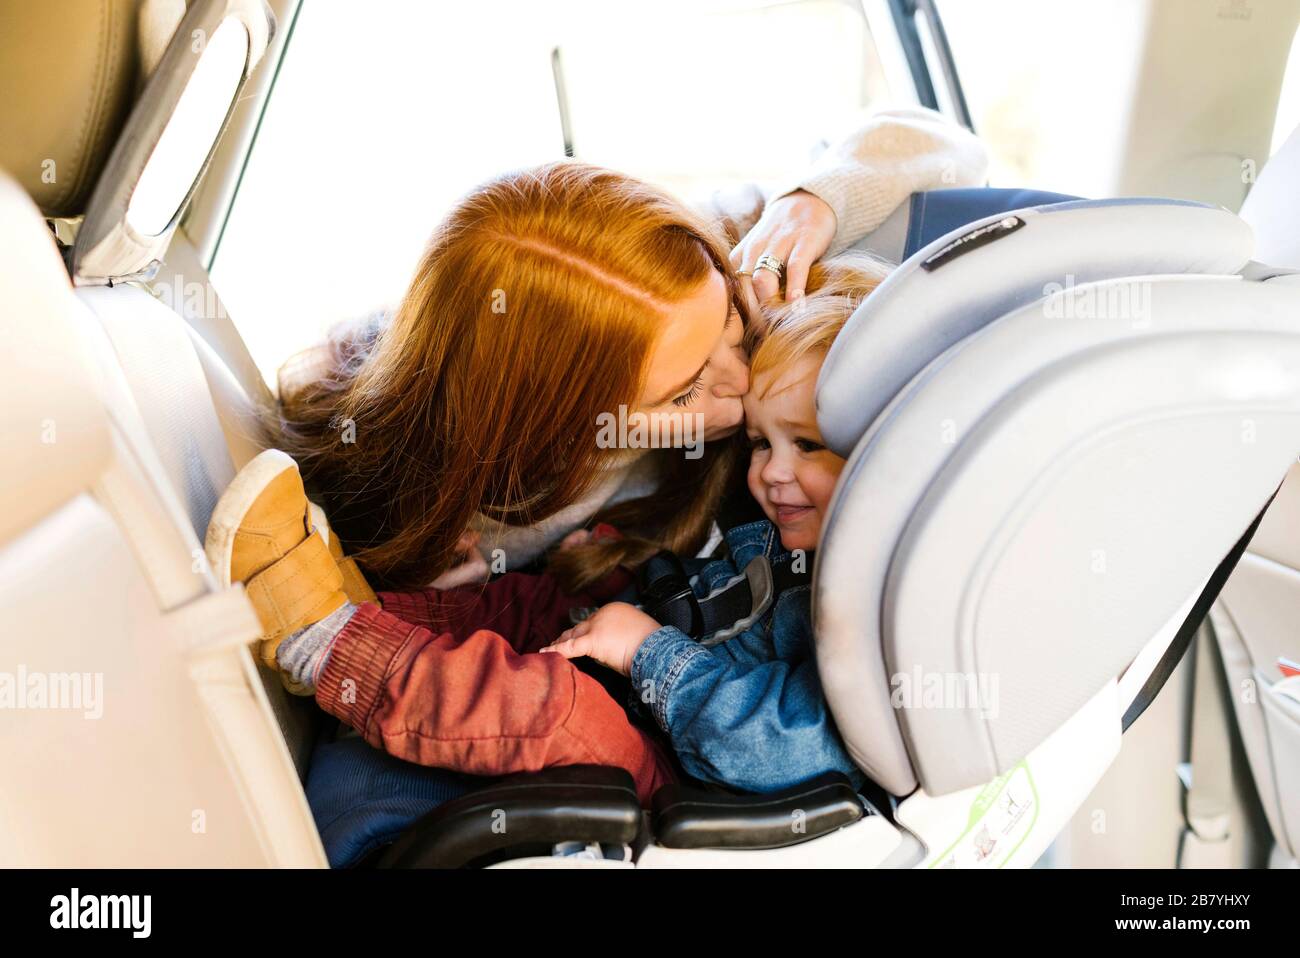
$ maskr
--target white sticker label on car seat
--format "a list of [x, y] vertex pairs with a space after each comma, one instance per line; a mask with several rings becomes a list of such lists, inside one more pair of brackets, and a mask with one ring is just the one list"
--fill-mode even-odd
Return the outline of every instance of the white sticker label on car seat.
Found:
[[1038, 798], [1028, 766], [1023, 760], [1010, 771], [990, 782], [975, 798], [965, 832], [930, 866], [940, 868], [997, 868], [1006, 864], [1031, 831], [1038, 814]]

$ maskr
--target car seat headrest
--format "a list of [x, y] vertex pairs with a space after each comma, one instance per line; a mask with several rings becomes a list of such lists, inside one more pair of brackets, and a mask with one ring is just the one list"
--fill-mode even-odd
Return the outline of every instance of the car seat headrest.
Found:
[[5, 108], [0, 111], [0, 166], [13, 176], [48, 217], [76, 216], [82, 211], [127, 116], [136, 89], [138, 56], [136, 18], [139, 0], [108, 0], [96, 4], [75, 0], [43, 0], [37, 3], [13, 1], [0, 4], [0, 88], [5, 91]]
[[821, 683], [849, 753], [879, 786], [901, 796], [920, 784], [933, 796], [977, 785], [1010, 770], [1121, 673], [1157, 635], [1170, 639], [1208, 579], [1269, 500], [1300, 445], [1300, 340], [1295, 321], [1300, 291], [1295, 285], [1230, 276], [1125, 277], [1054, 293], [995, 320], [947, 351], [908, 384], [858, 444], [841, 474], [824, 522], [814, 571], [813, 608]]
[[169, 43], [185, 14], [187, 6], [186, 0], [144, 0], [139, 12], [139, 26], [138, 33], [141, 77], [147, 78], [155, 71]]
[[1240, 217], [1254, 229], [1256, 236], [1255, 258], [1272, 266], [1300, 269], [1300, 127], [1297, 128], [1264, 166], [1241, 208]]
[[263, 0], [198, 0], [189, 6], [135, 105], [97, 183], [73, 248], [71, 267], [75, 284], [96, 285], [148, 274], [166, 250], [177, 222], [205, 169], [246, 80], [267, 49], [276, 21]]
[[954, 230], [918, 251], [898, 268], [861, 305], [838, 336], [823, 365], [817, 384], [818, 421], [823, 438], [836, 453], [847, 458], [870, 424], [911, 378], [942, 352], [999, 316], [1057, 290], [1118, 277], [1149, 274], [1233, 274], [1251, 260], [1252, 234], [1248, 226], [1228, 211], [1186, 201], [1137, 198], [1073, 201], [996, 214]]

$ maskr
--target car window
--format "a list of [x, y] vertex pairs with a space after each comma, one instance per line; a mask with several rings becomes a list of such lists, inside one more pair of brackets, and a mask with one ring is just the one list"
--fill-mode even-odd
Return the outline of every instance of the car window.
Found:
[[802, 168], [820, 138], [854, 112], [889, 95], [860, 5], [836, 0], [786, 2], [671, 0], [650, 6], [586, 2], [430, 4], [378, 0], [365, 4], [303, 4], [212, 264], [212, 279], [268, 382], [289, 354], [318, 340], [329, 325], [396, 302], [435, 222], [465, 191], [501, 171], [573, 155], [659, 183], [689, 200], [726, 181], [776, 179]]
[[1278, 150], [1285, 141], [1300, 124], [1300, 31], [1297, 31], [1292, 40], [1279, 97], [1271, 143], [1270, 156]]
[[990, 184], [996, 186], [1035, 188], [1086, 196], [1109, 195], [1117, 178], [1133, 75], [1142, 38], [1143, 17], [1133, 16], [1131, 0], [1094, 0], [1064, 17], [1059, 5], [1033, 0], [941, 0], [938, 7], [976, 130], [990, 150]]

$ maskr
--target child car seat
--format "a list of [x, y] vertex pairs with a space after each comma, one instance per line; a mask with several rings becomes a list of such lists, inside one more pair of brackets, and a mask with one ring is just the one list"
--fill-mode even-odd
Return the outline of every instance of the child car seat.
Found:
[[[1250, 262], [1250, 230], [1228, 212], [1183, 202], [1130, 200], [1064, 203], [997, 214], [940, 238], [909, 259], [856, 314], [829, 357], [818, 386], [819, 423], [832, 445], [851, 456], [834, 498], [816, 568], [815, 613], [822, 680], [851, 753], [876, 782], [904, 801], [887, 813], [839, 828], [859, 863], [1032, 863], [1113, 758], [1120, 734], [1158, 690], [1287, 467], [1297, 432], [1297, 379], [1283, 353], [1295, 358], [1297, 290]], [[770, 807], [761, 797], [710, 798], [730, 818], [725, 834], [713, 829], [713, 850], [670, 847], [689, 827], [698, 795], [661, 805], [638, 865], [771, 862]], [[894, 700], [906, 681], [981, 679], [995, 679], [996, 708], [957, 703], [900, 708]], [[995, 798], [1033, 809], [1033, 823], [1001, 850], [965, 827], [972, 810]], [[824, 834], [778, 850], [795, 862], [838, 861], [835, 841]], [[926, 203], [943, 207], [943, 190]]]

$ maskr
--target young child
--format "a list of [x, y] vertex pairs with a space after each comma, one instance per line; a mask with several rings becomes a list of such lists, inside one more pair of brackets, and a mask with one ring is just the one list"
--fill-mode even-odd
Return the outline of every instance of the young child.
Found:
[[[858, 786], [864, 776], [845, 751], [822, 693], [814, 653], [809, 584], [783, 589], [760, 619], [739, 635], [714, 646], [703, 646], [673, 626], [663, 626], [634, 605], [615, 601], [564, 633], [547, 651], [571, 657], [589, 656], [631, 678], [633, 687], [670, 741], [685, 771], [697, 779], [756, 792], [779, 790], [831, 770], [844, 772]], [[820, 367], [834, 339], [860, 301], [885, 276], [883, 266], [869, 257], [848, 253], [815, 268], [809, 287], [816, 290], [803, 300], [768, 311], [769, 327], [751, 355], [751, 389], [744, 399], [746, 432], [751, 447], [747, 486], [768, 518], [727, 531], [728, 557], [707, 564], [692, 583], [698, 598], [737, 576], [754, 555], [765, 555], [773, 567], [800, 559], [810, 568], [835, 485], [845, 461], [823, 446], [815, 417], [814, 390]]]
[[[820, 689], [814, 661], [808, 586], [785, 589], [749, 628], [724, 643], [705, 648], [675, 628], [664, 627], [632, 604], [614, 601], [566, 632], [572, 610], [601, 604], [631, 584], [627, 571], [583, 595], [565, 595], [553, 577], [512, 572], [482, 586], [374, 594], [331, 536], [320, 512], [309, 505], [294, 460], [270, 449], [247, 464], [220, 499], [208, 531], [207, 555], [222, 582], [243, 582], [264, 620], [258, 655], [297, 694], [313, 694], [321, 708], [355, 728], [369, 744], [408, 761], [481, 776], [584, 763], [620, 766], [630, 771], [643, 804], [676, 774], [661, 747], [597, 681], [565, 660], [586, 654], [631, 678], [639, 696], [671, 741], [685, 770], [695, 778], [752, 791], [775, 790], [836, 769], [860, 783], [863, 777], [843, 750]], [[848, 253], [812, 268], [805, 298], [768, 307], [762, 340], [752, 344], [751, 390], [744, 400], [751, 451], [748, 485], [767, 517], [727, 532], [728, 558], [707, 563], [693, 583], [698, 596], [733, 577], [758, 553], [777, 564], [801, 558], [808, 568], [842, 461], [822, 446], [815, 421], [813, 391], [820, 364], [840, 328], [887, 271], [869, 255]]]

